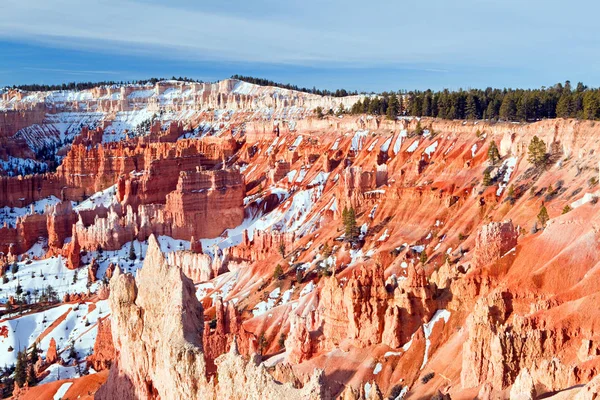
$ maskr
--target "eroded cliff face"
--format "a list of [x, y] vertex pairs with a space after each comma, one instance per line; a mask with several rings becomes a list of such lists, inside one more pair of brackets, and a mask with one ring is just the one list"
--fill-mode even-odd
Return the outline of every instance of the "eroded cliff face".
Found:
[[[454, 398], [531, 398], [574, 389], [594, 396], [594, 377], [600, 369], [600, 336], [597, 329], [599, 215], [597, 205], [597, 128], [590, 122], [555, 120], [528, 124], [419, 120], [426, 132], [416, 134], [416, 120], [389, 121], [368, 115], [277, 120], [250, 114], [206, 112], [162, 129], [160, 122], [152, 122], [149, 135], [134, 135], [100, 145], [99, 141], [117, 136], [108, 127], [83, 131], [57, 173], [0, 180], [15, 193], [0, 193], [1, 204], [25, 205], [45, 193], [53, 193], [61, 202], [44, 212], [18, 216], [0, 232], [1, 262], [20, 258], [20, 268], [28, 268], [25, 259], [61, 255], [65, 266], [84, 268], [90, 283], [115, 274], [111, 288], [116, 352], [105, 395], [146, 397], [185, 396], [310, 396], [324, 388], [340, 398], [428, 398], [437, 394]], [[545, 139], [551, 162], [544, 168], [536, 168], [527, 161], [527, 147], [534, 134]], [[356, 219], [355, 239], [346, 238], [343, 208], [354, 207]], [[92, 365], [108, 367], [110, 349], [99, 346]], [[48, 253], [25, 255], [40, 237], [48, 239]], [[486, 157], [492, 140], [500, 148], [501, 160], [493, 166]], [[157, 265], [143, 267], [136, 280], [117, 271], [136, 271], [143, 257]], [[536, 217], [543, 203], [550, 218], [543, 230]], [[99, 300], [108, 297], [108, 287], [94, 283]], [[167, 254], [159, 256], [152, 235], [158, 235]], [[132, 240], [137, 254], [132, 260], [127, 251]], [[488, 186], [481, 182], [486, 169], [492, 176]], [[199, 117], [218, 124], [207, 128]], [[168, 312], [169, 327], [159, 323]], [[290, 385], [271, 385], [272, 378]], [[99, 336], [107, 331], [102, 322]]]
[[202, 339], [204, 330], [203, 309], [196, 296], [192, 281], [184, 275], [180, 268], [168, 265], [155, 238], [151, 235], [146, 259], [136, 278], [130, 275], [125, 275], [116, 270], [110, 284], [111, 326], [116, 353], [116, 358], [107, 381], [98, 392], [95, 398], [102, 399], [122, 398], [127, 399], [169, 399], [184, 398], [191, 399], [224, 398], [239, 399], [322, 398], [319, 373], [302, 389], [276, 383], [254, 357], [246, 362], [239, 354], [234, 340], [230, 352], [217, 358], [218, 382], [208, 380]]

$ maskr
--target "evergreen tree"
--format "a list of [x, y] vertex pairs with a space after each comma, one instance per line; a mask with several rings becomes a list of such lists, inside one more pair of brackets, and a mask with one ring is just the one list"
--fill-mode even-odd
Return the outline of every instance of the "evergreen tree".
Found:
[[502, 102], [499, 113], [500, 118], [507, 121], [511, 121], [515, 120], [516, 116], [516, 103], [514, 99], [512, 94], [507, 94]]
[[561, 95], [556, 107], [556, 113], [557, 117], [562, 118], [568, 118], [573, 115], [572, 102], [572, 96], [570, 92], [565, 92], [563, 89], [563, 94]]
[[485, 169], [487, 170], [484, 171], [483, 180], [482, 184], [485, 186], [490, 186], [492, 181], [491, 178], [489, 170]]
[[29, 366], [27, 370], [27, 376], [26, 381], [29, 387], [35, 386], [37, 383], [37, 378], [33, 364], [29, 364]]
[[466, 119], [473, 120], [478, 119], [477, 105], [475, 101], [475, 97], [471, 94], [467, 97], [466, 106]]
[[421, 122], [419, 121], [418, 120], [416, 126], [415, 130], [415, 134], [419, 136], [421, 136], [422, 135], [424, 131], [421, 125]]
[[265, 351], [268, 344], [265, 334], [262, 332], [258, 339], [258, 347], [259, 353], [261, 356], [264, 355], [264, 351]]
[[536, 136], [534, 136], [531, 141], [528, 147], [528, 161], [533, 164], [537, 167], [539, 167], [545, 164], [547, 157], [546, 149], [546, 145], [544, 141], [540, 139]]
[[324, 116], [322, 107], [319, 106], [314, 109], [314, 114], [319, 118], [323, 118], [323, 116]]
[[14, 377], [15, 382], [19, 387], [23, 387], [24, 383], [26, 382], [27, 376], [27, 359], [25, 351], [19, 351], [17, 355], [17, 360], [15, 368]]
[[278, 280], [282, 278], [284, 274], [284, 272], [280, 264], [277, 264], [277, 265], [273, 273], [273, 277]]
[[419, 259], [422, 264], [425, 264], [427, 261], [427, 255], [424, 249], [420, 254], [420, 258]]
[[69, 358], [73, 360], [77, 360], [77, 353], [74, 346], [74, 343], [73, 343], [70, 349], [69, 354]]
[[30, 360], [32, 364], [34, 364], [38, 361], [39, 357], [39, 351], [38, 344], [37, 340], [35, 340], [33, 346], [31, 350]]
[[491, 140], [491, 142], [488, 149], [488, 159], [492, 165], [494, 165], [500, 160], [500, 156], [499, 151], [495, 142]]
[[595, 120], [600, 117], [600, 102], [598, 96], [598, 91], [591, 92], [593, 91], [589, 91], [585, 93], [583, 100], [583, 107], [584, 113], [583, 117], [586, 119]]
[[133, 261], [134, 260], [137, 258], [134, 247], [134, 242], [132, 241], [130, 245], [129, 254], [129, 259]]
[[345, 239], [348, 241], [352, 241], [356, 239], [357, 235], [357, 230], [355, 210], [352, 206], [350, 209], [344, 209], [345, 217], [343, 212], [344, 227], [345, 231]]
[[286, 250], [285, 243], [282, 241], [278, 247], [278, 250], [282, 258], [286, 258], [285, 257]]
[[397, 118], [399, 106], [398, 103], [398, 99], [395, 93], [392, 93], [389, 99], [388, 105], [386, 113], [388, 119], [393, 120]]
[[542, 204], [542, 205], [539, 212], [537, 216], [537, 218], [544, 229], [549, 219], [549, 216], [546, 208], [545, 205]]

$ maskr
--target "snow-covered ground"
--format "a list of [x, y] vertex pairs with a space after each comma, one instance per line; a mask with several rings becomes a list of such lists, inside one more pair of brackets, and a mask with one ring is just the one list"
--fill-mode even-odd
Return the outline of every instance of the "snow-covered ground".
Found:
[[7, 206], [0, 208], [0, 227], [2, 227], [6, 222], [8, 226], [12, 228], [16, 227], [16, 219], [32, 213], [32, 207], [33, 209], [33, 213], [44, 214], [46, 207], [60, 203], [60, 200], [54, 196], [49, 196], [49, 197], [21, 207], [7, 207]]
[[4, 171], [4, 174], [10, 176], [27, 175], [37, 173], [42, 173], [47, 171], [48, 167], [46, 163], [39, 162], [35, 160], [8, 156], [7, 160], [0, 159], [0, 170]]
[[98, 192], [94, 194], [84, 201], [73, 208], [78, 211], [79, 211], [92, 209], [96, 207], [103, 206], [109, 209], [111, 205], [116, 204], [117, 201], [115, 196], [116, 194], [116, 184], [102, 191]]
[[[0, 323], [0, 327], [5, 325], [8, 329], [8, 338], [0, 337], [0, 365], [15, 365], [18, 351], [30, 347], [36, 340], [40, 349], [45, 356], [50, 342], [54, 337], [61, 359], [69, 361], [70, 346], [74, 346], [78, 359], [82, 359], [91, 354], [97, 334], [97, 320], [106, 316], [110, 313], [108, 301], [104, 300], [96, 303], [74, 304], [64, 304], [42, 311], [17, 317]], [[67, 377], [62, 375], [61, 380]]]
[[[84, 293], [88, 291], [88, 283], [87, 266], [93, 258], [97, 260], [99, 266], [96, 276], [99, 280], [103, 278], [108, 267], [112, 263], [119, 266], [125, 272], [134, 273], [142, 267], [148, 245], [146, 241], [140, 242], [136, 240], [133, 243], [136, 260], [129, 260], [131, 242], [124, 245], [121, 249], [113, 251], [105, 250], [100, 253], [93, 251], [87, 252], [82, 258], [82, 267], [76, 270], [71, 270], [66, 267], [66, 260], [59, 256], [41, 260], [23, 261], [17, 263], [18, 271], [13, 275], [10, 266], [6, 275], [9, 281], [5, 283], [0, 279], [0, 303], [5, 303], [9, 297], [16, 295], [17, 287], [21, 287], [26, 298], [31, 302], [36, 302], [43, 290], [50, 286], [56, 291], [58, 297], [62, 299], [65, 294]], [[188, 250], [190, 246], [189, 241], [177, 240], [167, 236], [158, 236], [158, 241], [164, 253], [180, 250]], [[41, 258], [44, 254], [44, 241], [40, 241], [27, 252]], [[93, 292], [98, 289], [99, 281], [89, 285], [89, 290]]]

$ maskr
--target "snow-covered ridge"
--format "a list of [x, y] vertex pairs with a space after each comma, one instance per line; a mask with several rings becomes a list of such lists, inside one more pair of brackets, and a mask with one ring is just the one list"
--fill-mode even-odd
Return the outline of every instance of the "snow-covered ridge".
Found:
[[[160, 81], [153, 85], [149, 84], [141, 85], [128, 84], [96, 87], [91, 89], [77, 90], [35, 91], [29, 92], [5, 88], [0, 94], [0, 110], [23, 109], [30, 109], [37, 104], [43, 104], [56, 110], [71, 111], [95, 111], [104, 110], [108, 106], [114, 109], [114, 102], [119, 103], [117, 109], [124, 111], [135, 109], [133, 106], [146, 103], [153, 106], [157, 109], [167, 105], [192, 106], [205, 105], [213, 100], [216, 104], [219, 96], [247, 97], [255, 100], [246, 104], [247, 108], [258, 109], [269, 103], [277, 103], [282, 102], [281, 106], [300, 106], [310, 110], [318, 106], [328, 109], [341, 104], [345, 107], [349, 107], [364, 96], [333, 97], [307, 93], [273, 86], [262, 86], [234, 79], [226, 79], [215, 83], [203, 83], [172, 80]], [[240, 108], [237, 102], [233, 108]], [[282, 104], [285, 99], [288, 104]]]

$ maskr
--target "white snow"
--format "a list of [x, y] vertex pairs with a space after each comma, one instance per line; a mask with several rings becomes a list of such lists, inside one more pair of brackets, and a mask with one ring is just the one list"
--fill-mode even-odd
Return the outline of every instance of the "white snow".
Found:
[[402, 130], [399, 134], [394, 144], [394, 149], [393, 147], [394, 154], [398, 154], [400, 151], [403, 140], [407, 135], [407, 131], [406, 130]]
[[66, 382], [65, 384], [64, 382], [54, 395], [53, 398], [53, 400], [61, 400], [64, 396], [72, 384], [72, 382]]
[[388, 229], [386, 229], [382, 235], [378, 238], [378, 241], [384, 241], [388, 239], [389, 237]]
[[[100, 317], [105, 317], [110, 311], [108, 300], [96, 302], [94, 310], [90, 311], [94, 303], [74, 304], [64, 304], [39, 312], [20, 316], [1, 323], [8, 327], [8, 338], [0, 338], [0, 365], [13, 365], [16, 361], [18, 351], [32, 345], [34, 341], [38, 341], [38, 346], [45, 355], [51, 339], [55, 338], [59, 352], [73, 345], [80, 360], [90, 354], [93, 348], [97, 332], [97, 322]], [[59, 323], [40, 340], [40, 335], [61, 317], [65, 316], [63, 320]], [[64, 360], [68, 360], [68, 351], [63, 351], [60, 355]], [[8, 352], [9, 346], [15, 350]], [[61, 380], [67, 377], [61, 376]]]
[[310, 183], [309, 185], [320, 185], [324, 184], [327, 180], [330, 174], [322, 171], [320, 171], [316, 176]]
[[478, 146], [475, 142], [471, 148], [472, 158], [474, 158], [477, 150], [478, 148]]
[[428, 354], [431, 343], [429, 338], [432, 332], [435, 323], [442, 319], [447, 323], [450, 316], [450, 311], [443, 309], [437, 310], [431, 320], [423, 325], [423, 329], [426, 340], [426, 343], [424, 357], [422, 365], [420, 369], [422, 370], [426, 364], [428, 360]]
[[364, 141], [367, 136], [369, 132], [368, 130], [360, 130], [355, 132], [355, 134], [352, 139], [350, 150], [355, 151], [359, 151], [362, 149]]
[[340, 141], [340, 138], [337, 138], [332, 147], [331, 150], [335, 150], [334, 151], [338, 149]]
[[368, 399], [370, 395], [370, 392], [372, 388], [372, 386], [370, 382], [366, 382], [364, 386], [365, 398]]
[[504, 174], [502, 178], [502, 183], [499, 184], [496, 194], [498, 196], [500, 196], [503, 190], [506, 188], [509, 181], [512, 173], [516, 165], [517, 159], [516, 157], [511, 157], [506, 159], [503, 163], [499, 169], [499, 171], [504, 171]]
[[376, 375], [380, 372], [381, 372], [382, 368], [382, 364], [381, 363], [377, 363], [374, 369], [373, 374]]
[[116, 194], [116, 184], [102, 191], [97, 192], [84, 201], [78, 205], [73, 208], [78, 211], [86, 210], [90, 210], [96, 207], [103, 206], [108, 209], [112, 205], [117, 203]]
[[371, 219], [374, 219], [375, 213], [377, 209], [377, 205], [375, 205], [372, 209], [369, 214], [369, 218]]
[[413, 245], [415, 246], [411, 246], [411, 249], [419, 253], [420, 253], [424, 251], [425, 247], [424, 245]]
[[393, 138], [393, 136], [390, 136], [382, 145], [380, 148], [380, 151], [386, 153], [388, 152], [391, 142]]
[[282, 296], [282, 304], [285, 304], [289, 302], [294, 291], [295, 287], [293, 285], [292, 287], [284, 292]]
[[406, 151], [406, 152], [411, 153], [415, 151], [418, 147], [419, 143], [419, 140], [415, 140], [409, 147]]
[[364, 238], [367, 233], [368, 229], [368, 223], [365, 222], [360, 228], [360, 234], [359, 238], [361, 239], [365, 239]]
[[297, 183], [301, 183], [304, 179], [308, 171], [308, 167], [302, 167], [299, 174], [298, 173], [298, 178], [294, 181]]
[[289, 149], [291, 151], [295, 150], [301, 143], [303, 138], [302, 135], [299, 135], [296, 139], [292, 145]]
[[438, 145], [438, 141], [435, 141], [435, 142], [426, 148], [424, 152], [426, 154], [429, 156], [437, 149]]
[[0, 226], [1, 228], [6, 221], [8, 227], [15, 228], [18, 217], [23, 217], [33, 213], [40, 214], [44, 214], [47, 206], [51, 206], [60, 203], [60, 200], [54, 196], [50, 196], [21, 207], [9, 207], [7, 206], [0, 208]]
[[287, 176], [288, 182], [292, 183], [293, 182], [295, 177], [297, 173], [297, 171], [295, 170], [290, 170], [292, 171], [288, 172], [286, 176]]
[[599, 194], [598, 192], [596, 193], [587, 193], [580, 199], [571, 203], [570, 205], [572, 209], [573, 209], [577, 208], [598, 198]]
[[268, 296], [267, 301], [262, 301], [257, 304], [253, 310], [253, 315], [256, 317], [264, 314], [273, 308], [277, 302], [277, 300], [280, 296], [280, 288], [278, 287], [271, 292]]
[[310, 293], [314, 290], [315, 286], [313, 282], [311, 280], [302, 290], [299, 296], [302, 297]]

